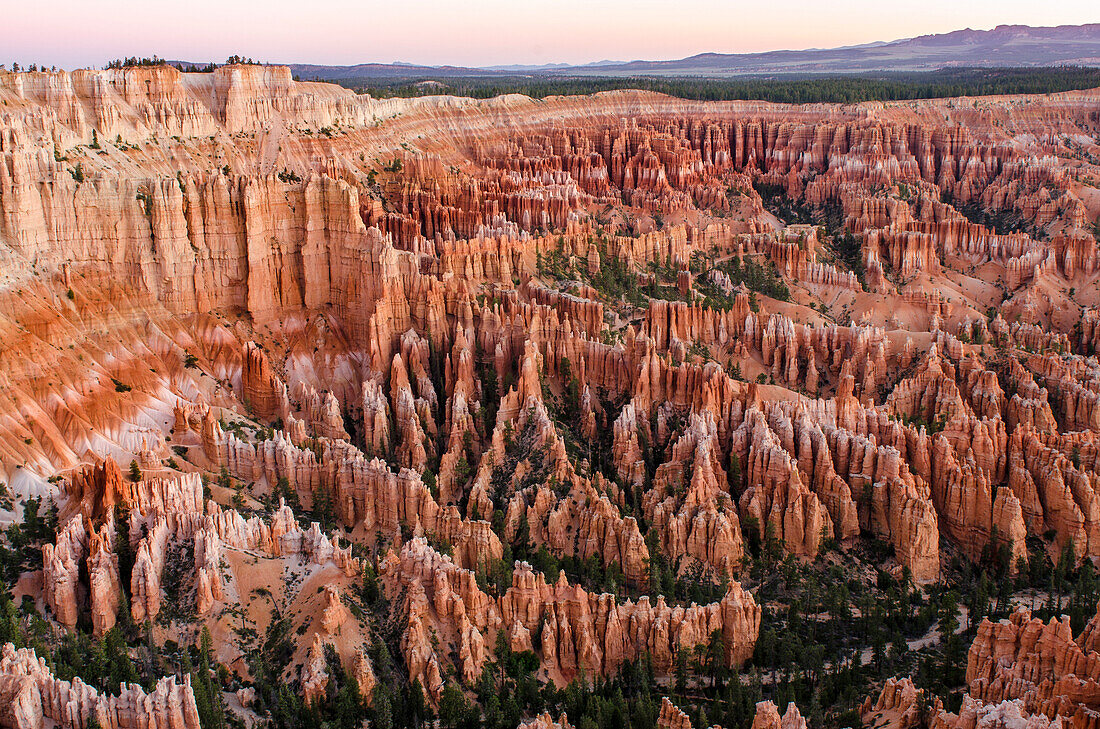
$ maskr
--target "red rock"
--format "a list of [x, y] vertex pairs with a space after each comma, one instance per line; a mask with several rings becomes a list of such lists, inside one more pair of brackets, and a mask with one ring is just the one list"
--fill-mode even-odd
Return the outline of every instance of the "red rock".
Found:
[[[518, 570], [511, 590], [491, 599], [468, 575], [505, 551], [489, 520], [499, 511], [505, 542], [525, 532], [534, 547], [619, 569], [634, 588], [649, 577], [642, 517], [675, 567], [736, 577], [750, 523], [808, 559], [830, 538], [846, 546], [864, 535], [890, 540], [899, 563], [921, 582], [939, 577], [941, 536], [972, 560], [998, 539], [1019, 559], [1027, 536], [1043, 538], [1054, 555], [1072, 542], [1077, 559], [1100, 557], [1100, 376], [1092, 350], [1100, 336], [1100, 315], [1075, 301], [1100, 269], [1080, 163], [1059, 153], [1058, 142], [1092, 133], [1095, 90], [1039, 99], [929, 100], [900, 105], [778, 106], [756, 102], [701, 103], [637, 92], [529, 100], [373, 99], [330, 85], [295, 82], [285, 67], [233, 66], [186, 76], [169, 67], [0, 75], [0, 236], [5, 242], [0, 306], [0, 478], [21, 497], [47, 489], [46, 477], [68, 473], [58, 542], [43, 550], [42, 598], [62, 626], [88, 615], [97, 634], [114, 624], [120, 576], [111, 545], [115, 507], [129, 508], [135, 554], [131, 609], [138, 620], [158, 615], [165, 548], [183, 540], [195, 548], [196, 610], [213, 616], [226, 595], [219, 569], [224, 548], [356, 570], [357, 562], [316, 526], [303, 530], [285, 506], [264, 520], [206, 503], [198, 471], [222, 471], [262, 496], [288, 484], [308, 509], [330, 497], [340, 524], [369, 549], [388, 539], [399, 556], [414, 551], [410, 593], [401, 607], [407, 665], [435, 698], [449, 672], [475, 679], [501, 629], [512, 644], [539, 652], [544, 676], [605, 675], [646, 647], [663, 666], [679, 643], [699, 641], [720, 624], [730, 663], [747, 659], [758, 623], [751, 598], [734, 590], [717, 606], [671, 607], [659, 601], [621, 604]], [[814, 226], [775, 226], [753, 185], [777, 185], [805, 204], [834, 206], [857, 243], [866, 289]], [[687, 300], [629, 309], [594, 277], [627, 265], [651, 285], [655, 262]], [[937, 714], [940, 727], [1041, 723], [1035, 711], [982, 687], [957, 717]], [[774, 265], [791, 290], [791, 302], [749, 293], [707, 262], [736, 255]], [[998, 234], [959, 213], [963, 203], [1018, 217], [1034, 232]], [[1079, 705], [1080, 685], [1062, 675], [1052, 681], [1045, 717]], [[38, 720], [26, 680], [6, 682], [13, 724]], [[555, 402], [567, 382], [565, 361], [577, 386], [576, 423], [563, 423]], [[411, 532], [452, 547], [451, 562], [423, 555]], [[343, 632], [340, 600], [328, 594], [323, 624]], [[112, 459], [136, 460], [149, 477], [130, 483]], [[548, 611], [548, 626], [505, 614], [505, 607]], [[546, 261], [589, 283], [552, 281]], [[187, 475], [164, 479], [175, 446]], [[518, 456], [508, 443], [527, 429], [533, 446]], [[241, 413], [283, 428], [252, 433]], [[254, 134], [278, 136], [276, 163]], [[788, 723], [764, 705], [760, 724]], [[723, 308], [699, 303], [720, 290]], [[402, 164], [370, 171], [391, 154]], [[447, 651], [431, 642], [443, 628]]]
[[727, 665], [739, 665], [750, 657], [759, 629], [760, 609], [735, 581], [722, 601], [705, 606], [669, 607], [662, 596], [652, 603], [648, 597], [615, 605], [612, 595], [593, 595], [567, 582], [563, 574], [553, 586], [526, 564], [517, 563], [511, 587], [496, 601], [478, 588], [473, 574], [431, 549], [422, 539], [413, 539], [398, 554], [391, 552], [383, 563], [382, 575], [388, 596], [408, 592], [398, 609], [406, 626], [402, 643], [412, 678], [418, 678], [436, 700], [442, 691], [441, 662], [448, 659], [437, 652], [428, 639], [429, 625], [443, 641], [457, 645], [461, 673], [468, 678], [479, 676], [495, 631], [506, 630], [522, 645], [524, 629], [529, 636], [543, 621], [541, 646], [535, 646], [547, 675], [567, 682], [583, 670], [588, 675], [610, 675], [623, 663], [648, 652], [660, 674], [670, 672], [676, 647], [704, 644], [715, 630], [721, 633]]

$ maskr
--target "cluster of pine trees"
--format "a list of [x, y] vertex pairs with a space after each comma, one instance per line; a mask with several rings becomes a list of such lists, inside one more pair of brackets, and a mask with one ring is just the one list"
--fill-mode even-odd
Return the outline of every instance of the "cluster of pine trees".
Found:
[[211, 73], [221, 65], [262, 65], [251, 58], [238, 55], [229, 56], [223, 64], [218, 64], [211, 62], [204, 64], [185, 63], [177, 61], [172, 62], [155, 55], [151, 57], [129, 57], [111, 60], [103, 66], [105, 70], [141, 67], [153, 67], [170, 65], [182, 72], [191, 73]]

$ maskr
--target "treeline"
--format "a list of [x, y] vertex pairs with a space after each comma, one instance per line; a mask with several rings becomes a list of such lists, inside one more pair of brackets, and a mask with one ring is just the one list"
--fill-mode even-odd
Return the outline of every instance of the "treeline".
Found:
[[155, 55], [151, 58], [145, 57], [128, 57], [124, 59], [115, 59], [107, 63], [104, 67], [106, 70], [127, 68], [132, 67], [152, 67], [164, 65], [168, 65], [168, 61]]
[[182, 72], [189, 73], [211, 73], [221, 65], [263, 65], [261, 63], [250, 58], [238, 55], [233, 55], [227, 58], [224, 64], [219, 64], [212, 62], [203, 65], [166, 60], [155, 55], [151, 57], [129, 57], [122, 59], [114, 59], [105, 64], [104, 69], [108, 70], [115, 69], [142, 67], [171, 66]]
[[1100, 87], [1100, 68], [1067, 66], [1054, 68], [955, 68], [929, 72], [883, 73], [803, 78], [779, 77], [734, 77], [727, 79], [635, 77], [573, 77], [541, 76], [412, 78], [386, 79], [361, 77], [337, 81], [342, 85], [378, 98], [405, 97], [446, 94], [483, 99], [517, 92], [537, 99], [557, 95], [576, 95], [623, 89], [640, 89], [692, 100], [759, 100], [782, 103], [848, 103], [907, 100], [983, 95], [1048, 93]]
[[[40, 71], [45, 72], [49, 71], [52, 72], [57, 72], [57, 66], [52, 66], [48, 68], [44, 65], [39, 66], [38, 64], [32, 63], [24, 68], [17, 62], [13, 62], [10, 69], [14, 72], [26, 71], [31, 73]], [[6, 66], [4, 64], [0, 64], [0, 71], [6, 70]]]

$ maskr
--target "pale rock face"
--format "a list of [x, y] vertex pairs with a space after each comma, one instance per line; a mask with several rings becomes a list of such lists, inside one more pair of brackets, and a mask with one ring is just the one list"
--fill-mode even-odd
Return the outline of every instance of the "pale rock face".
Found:
[[[907, 729], [921, 724], [920, 707], [920, 692], [909, 678], [889, 678], [885, 683], [877, 699], [867, 698], [862, 705], [860, 713], [864, 726], [882, 726], [891, 729]], [[929, 703], [929, 710], [934, 717], [942, 711], [942, 703], [937, 699]]]
[[320, 393], [307, 384], [299, 383], [295, 389], [295, 398], [300, 404], [310, 431], [319, 437], [346, 440], [350, 437], [345, 429], [342, 417], [340, 404], [335, 395], [330, 391]]
[[967, 681], [971, 697], [986, 704], [995, 704], [1007, 700], [1021, 699], [1027, 713], [1052, 713], [1071, 717], [1077, 705], [1088, 705], [1096, 684], [1100, 656], [1086, 647], [1092, 644], [1096, 617], [1089, 623], [1078, 644], [1071, 634], [1068, 619], [1053, 618], [1046, 624], [1020, 609], [1009, 619], [995, 623], [984, 619], [968, 654]]
[[41, 727], [46, 718], [62, 728], [81, 729], [89, 717], [95, 717], [104, 729], [122, 729], [135, 726], [168, 726], [183, 729], [200, 729], [199, 718], [189, 675], [178, 684], [174, 676], [160, 678], [152, 692], [147, 694], [139, 685], [125, 685], [119, 695], [102, 695], [76, 677], [72, 682], [55, 679], [42, 659], [29, 649], [16, 649], [8, 642], [0, 655], [0, 696], [6, 700], [0, 705], [0, 718], [7, 727]]
[[1019, 608], [1010, 618], [998, 621], [983, 620], [968, 653], [966, 678], [967, 692], [958, 715], [945, 712], [938, 700], [927, 703], [921, 716], [920, 692], [908, 678], [888, 680], [877, 700], [867, 699], [861, 707], [863, 725], [904, 729], [924, 722], [945, 729], [1043, 729], [1066, 726], [1091, 726], [1097, 694], [1097, 677], [1100, 655], [1093, 651], [1100, 616], [1095, 616], [1076, 640], [1072, 637], [1068, 618], [1053, 618], [1046, 624]]
[[573, 729], [565, 714], [561, 714], [559, 718], [554, 719], [549, 713], [545, 712], [534, 718], [523, 722], [517, 725], [517, 729]]
[[373, 703], [373, 696], [374, 690], [377, 685], [377, 680], [371, 663], [365, 652], [360, 648], [355, 652], [353, 674], [357, 682], [360, 693], [369, 706]]
[[75, 515], [59, 530], [56, 544], [44, 544], [43, 549], [43, 589], [45, 602], [50, 608], [58, 622], [69, 627], [76, 625], [83, 599], [84, 592], [79, 580], [81, 562], [87, 557], [87, 536], [82, 515]]
[[272, 439], [253, 446], [221, 431], [209, 413], [204, 420], [203, 433], [211, 433], [209, 451], [215, 463], [224, 464], [231, 475], [242, 480], [266, 480], [268, 484], [278, 484], [283, 477], [307, 504], [315, 492], [325, 488], [333, 499], [336, 513], [347, 526], [361, 528], [370, 541], [378, 535], [389, 538], [400, 535], [402, 525], [434, 534], [454, 545], [456, 558], [464, 565], [474, 566], [500, 557], [504, 549], [487, 521], [463, 519], [456, 506], [439, 504], [415, 469], [403, 468], [395, 474], [380, 458], [369, 458], [344, 439], [316, 438], [314, 449], [297, 445], [279, 430]]
[[794, 702], [789, 703], [785, 712], [781, 718], [774, 703], [770, 701], [764, 701], [756, 704], [756, 712], [751, 729], [807, 729], [807, 724]]
[[285, 384], [278, 378], [274, 372], [267, 353], [254, 342], [248, 342], [243, 353], [242, 385], [244, 392], [244, 400], [262, 421], [267, 422], [280, 418], [287, 418], [289, 414], [289, 406]]
[[[204, 501], [202, 481], [194, 472], [175, 479], [156, 479], [131, 483], [122, 506], [129, 510], [129, 523], [119, 527], [127, 529], [135, 552], [131, 581], [131, 615], [136, 624], [158, 616], [162, 598], [161, 582], [167, 549], [174, 543], [186, 540], [193, 546], [197, 614], [207, 616], [224, 596], [220, 563], [224, 547], [253, 550], [319, 565], [333, 563], [349, 576], [360, 571], [360, 563], [351, 556], [351, 546], [339, 547], [315, 524], [303, 531], [289, 507], [282, 503], [270, 521], [257, 517], [246, 519], [234, 510], [224, 510], [212, 501]], [[45, 545], [43, 552], [43, 596], [61, 624], [75, 626], [87, 600], [95, 634], [100, 636], [116, 623], [121, 591], [117, 554], [113, 551], [116, 526], [113, 516], [99, 527], [86, 530], [84, 517], [78, 513], [59, 531], [57, 545]], [[349, 614], [334, 586], [328, 586], [322, 622], [328, 634], [336, 633]], [[81, 582], [79, 560], [87, 560], [87, 585]]]
[[1020, 700], [1004, 701], [997, 704], [983, 704], [969, 697], [964, 698], [964, 702], [959, 714], [958, 726], [976, 729], [1047, 729], [1063, 726], [1064, 722], [1061, 717], [1050, 718], [1042, 713], [1036, 714], [1029, 713], [1024, 707], [1024, 702]]
[[660, 729], [691, 729], [692, 725], [690, 718], [672, 703], [667, 697], [662, 697], [661, 706], [657, 724]]
[[[740, 571], [744, 549], [736, 503], [730, 498], [727, 475], [721, 463], [721, 450], [713, 417], [708, 412], [701, 415], [693, 414], [687, 430], [673, 446], [672, 457], [658, 468], [654, 480], [654, 489], [645, 495], [642, 505], [648, 520], [662, 537], [662, 547], [665, 553], [685, 556], [680, 569], [686, 569], [693, 560], [720, 575], [733, 575]], [[691, 474], [689, 484], [682, 483], [687, 473]], [[675, 495], [679, 492], [684, 494], [678, 500]]]
[[[773, 701], [761, 701], [756, 706], [756, 711], [752, 725], [752, 729], [807, 729], [807, 724], [794, 702], [789, 703], [785, 713], [781, 717]], [[672, 703], [668, 698], [663, 697], [657, 723], [658, 729], [689, 729], [693, 726], [689, 717]], [[709, 729], [722, 729], [718, 725]]]
[[116, 504], [132, 502], [131, 483], [124, 478], [115, 460], [108, 455], [101, 463], [84, 467], [73, 474], [68, 485], [70, 499], [79, 504], [79, 509], [88, 519], [104, 519], [110, 517]]
[[313, 704], [323, 696], [329, 680], [325, 654], [325, 643], [319, 633], [314, 635], [313, 641], [301, 670], [302, 692], [307, 704]]
[[89, 587], [89, 599], [94, 635], [99, 636], [108, 631], [115, 625], [120, 602], [121, 584], [117, 555], [115, 551], [115, 524], [113, 516], [101, 528], [98, 534], [94, 529], [90, 530], [89, 555], [87, 564]]
[[235, 694], [238, 701], [242, 707], [250, 707], [255, 700], [256, 696], [255, 688], [247, 687], [246, 688], [238, 689]]
[[385, 453], [389, 450], [391, 441], [388, 401], [383, 393], [379, 382], [372, 380], [365, 380], [362, 385], [362, 400], [364, 439], [367, 447], [367, 454], [379, 455]]

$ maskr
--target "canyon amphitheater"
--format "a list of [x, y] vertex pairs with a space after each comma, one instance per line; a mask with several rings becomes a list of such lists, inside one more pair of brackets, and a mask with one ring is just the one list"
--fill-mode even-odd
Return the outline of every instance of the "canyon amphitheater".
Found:
[[[710, 644], [723, 671], [749, 666], [773, 614], [758, 596], [751, 564], [776, 549], [775, 565], [852, 564], [873, 545], [877, 572], [918, 592], [999, 552], [1012, 578], [1042, 554], [1067, 571], [1100, 559], [1100, 227], [1100, 91], [844, 105], [690, 101], [630, 90], [566, 97], [374, 99], [330, 84], [297, 82], [285, 67], [225, 66], [204, 74], [161, 67], [0, 74], [0, 481], [5, 482], [3, 524], [19, 523], [28, 499], [55, 506], [56, 530], [6, 587], [54, 636], [137, 630], [135, 645], [210, 643], [227, 710], [252, 727], [265, 713], [240, 626], [262, 636], [278, 618], [289, 626], [289, 653], [277, 679], [308, 700], [323, 700], [342, 669], [369, 704], [393, 680], [417, 687], [429, 712], [471, 691], [502, 651], [530, 656], [540, 685], [603, 682], [643, 658], [668, 696], [683, 653]], [[1100, 616], [1074, 632], [1068, 618], [1037, 619], [1022, 608], [974, 626], [961, 705], [953, 712], [902, 674], [876, 683], [852, 714], [866, 727], [1100, 727]], [[184, 671], [103, 690], [16, 640], [0, 654], [0, 727], [198, 728], [207, 693]], [[811, 707], [759, 702], [753, 729], [803, 729]], [[653, 565], [706, 588], [702, 602], [657, 591]], [[688, 729], [695, 719], [665, 698], [656, 725]], [[522, 718], [531, 729], [571, 726], [557, 711]], [[379, 667], [371, 644], [389, 639], [392, 665]], [[365, 581], [380, 593], [369, 606], [362, 596]]]

